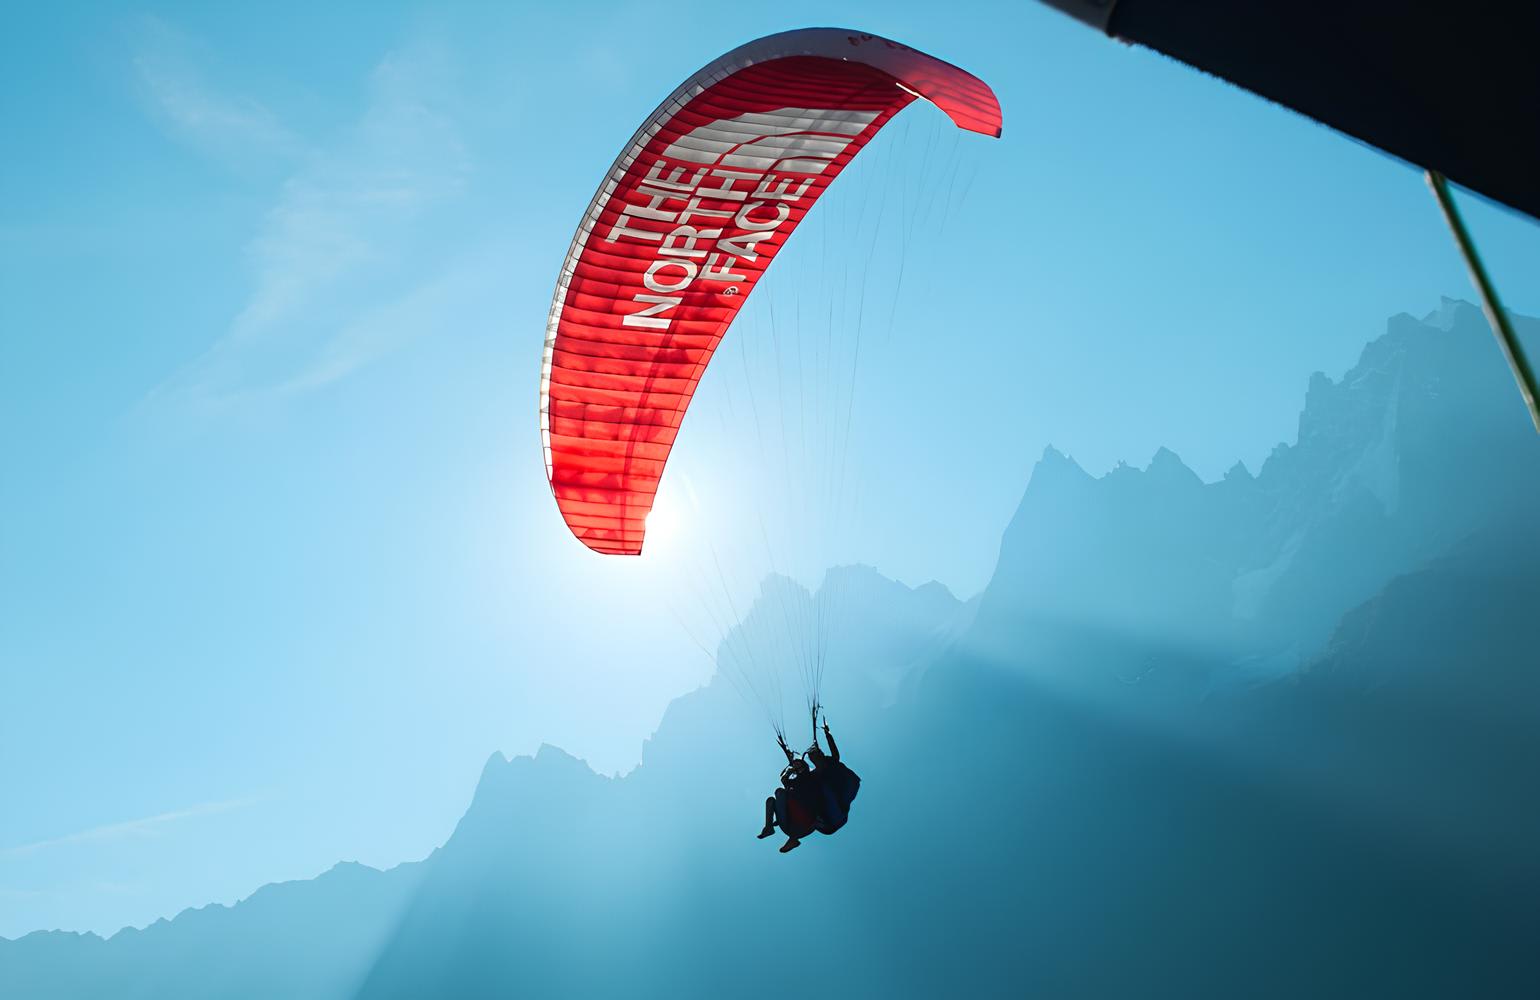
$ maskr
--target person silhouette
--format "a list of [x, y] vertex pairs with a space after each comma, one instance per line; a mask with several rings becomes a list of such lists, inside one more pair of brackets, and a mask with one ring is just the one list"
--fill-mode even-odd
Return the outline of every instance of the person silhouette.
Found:
[[815, 795], [815, 830], [829, 836], [844, 826], [848, 819], [850, 806], [859, 791], [860, 777], [841, 761], [838, 747], [825, 718], [821, 727], [830, 750], [826, 755], [818, 745], [816, 731], [813, 744], [803, 756], [812, 763], [812, 771], [809, 776]]
[[781, 853], [787, 853], [800, 845], [802, 839], [815, 831], [818, 820], [816, 804], [820, 794], [811, 778], [811, 771], [806, 761], [790, 750], [783, 737], [778, 735], [778, 742], [789, 763], [780, 776], [781, 785], [765, 802], [765, 823], [757, 839], [769, 838], [778, 827], [788, 838], [779, 849]]

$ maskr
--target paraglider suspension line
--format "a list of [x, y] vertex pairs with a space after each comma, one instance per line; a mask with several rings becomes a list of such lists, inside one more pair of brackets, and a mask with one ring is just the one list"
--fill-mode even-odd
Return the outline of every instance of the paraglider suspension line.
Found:
[[1483, 310], [1513, 373], [1536, 431], [1540, 433], [1540, 406], [1537, 402], [1537, 391], [1535, 374], [1513, 329], [1507, 313], [1502, 307], [1494, 287], [1478, 255], [1473, 242], [1453, 200], [1445, 177], [1439, 171], [1427, 170], [1426, 177], [1465, 262], [1473, 283], [1481, 297]]

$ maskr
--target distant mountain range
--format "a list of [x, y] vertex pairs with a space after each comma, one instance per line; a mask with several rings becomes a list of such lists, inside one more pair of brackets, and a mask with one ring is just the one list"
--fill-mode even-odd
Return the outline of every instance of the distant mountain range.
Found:
[[[1296, 444], [1279, 446], [1254, 475], [1242, 466], [1206, 485], [1168, 450], [1097, 479], [1051, 447], [1038, 462], [984, 594], [964, 604], [936, 584], [910, 590], [861, 567], [836, 570], [844, 608], [827, 695], [843, 752], [865, 779], [848, 827], [785, 858], [752, 837], [781, 760], [759, 721], [721, 680], [673, 703], [634, 773], [607, 779], [554, 747], [512, 762], [494, 754], [454, 835], [427, 859], [383, 872], [344, 864], [313, 880], [265, 887], [234, 907], [208, 907], [109, 938], [44, 931], [0, 944], [0, 996], [303, 998], [637, 996], [769, 996], [807, 989], [839, 996], [1540, 997], [1534, 949], [1540, 911], [1540, 661], [1533, 614], [1540, 601], [1540, 448], [1477, 309], [1449, 299], [1424, 320], [1398, 315], [1341, 380], [1311, 378]], [[1540, 322], [1519, 317], [1521, 335], [1540, 342]]]
[[1040, 461], [1002, 544], [1000, 564], [981, 605], [978, 638], [1009, 660], [1025, 659], [1064, 675], [1115, 675], [1161, 682], [1168, 656], [1215, 684], [1243, 683], [1293, 672], [1325, 643], [1344, 611], [1374, 596], [1391, 578], [1418, 567], [1475, 533], [1507, 526], [1533, 531], [1540, 457], [1532, 429], [1513, 417], [1523, 407], [1493, 355], [1483, 315], [1469, 303], [1445, 299], [1440, 309], [1420, 321], [1399, 314], [1338, 383], [1317, 372], [1310, 380], [1296, 444], [1277, 446], [1255, 477], [1239, 463], [1219, 482], [1204, 485], [1172, 452], [1161, 448], [1145, 470], [1124, 466], [1097, 480], [1051, 447]]

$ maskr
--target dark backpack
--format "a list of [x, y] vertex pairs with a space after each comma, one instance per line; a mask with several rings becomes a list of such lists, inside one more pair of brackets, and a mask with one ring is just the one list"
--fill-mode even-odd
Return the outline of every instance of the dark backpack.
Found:
[[848, 819], [849, 809], [859, 790], [860, 777], [841, 762], [829, 761], [814, 770], [812, 777], [816, 779], [818, 795], [818, 831], [825, 834], [831, 834], [843, 827]]

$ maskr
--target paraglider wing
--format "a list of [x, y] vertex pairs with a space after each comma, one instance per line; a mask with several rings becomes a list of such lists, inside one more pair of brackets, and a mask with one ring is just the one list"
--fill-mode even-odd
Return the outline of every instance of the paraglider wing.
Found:
[[881, 37], [840, 29], [808, 29], [764, 37], [726, 54], [688, 79], [644, 123], [609, 170], [580, 225], [562, 267], [548, 319], [540, 388], [540, 418], [548, 478], [565, 521], [585, 546], [605, 554], [638, 554], [662, 471], [696, 386], [724, 333], [776, 253], [829, 184], [883, 125], [918, 96], [934, 103], [961, 128], [998, 137], [1002, 126], [999, 104], [986, 84], [956, 67]]

